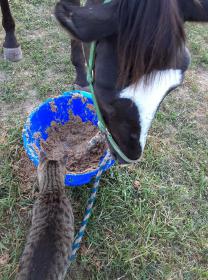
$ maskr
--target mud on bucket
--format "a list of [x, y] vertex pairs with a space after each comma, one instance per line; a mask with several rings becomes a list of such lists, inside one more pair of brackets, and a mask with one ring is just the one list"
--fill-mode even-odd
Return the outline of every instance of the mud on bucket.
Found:
[[[51, 98], [47, 100], [32, 112], [29, 116], [24, 126], [23, 133], [23, 141], [26, 152], [29, 157], [37, 168], [39, 161], [39, 157], [40, 147], [41, 141], [47, 141], [48, 137], [48, 131], [53, 123], [64, 125], [71, 122], [70, 121], [73, 117], [79, 116], [79, 117], [83, 123], [91, 122], [95, 126], [97, 126], [97, 116], [94, 110], [91, 109], [93, 105], [91, 94], [86, 92], [80, 91], [74, 91], [70, 92], [67, 92], [60, 96], [55, 98]], [[65, 186], [81, 186], [90, 182], [96, 175], [98, 171], [98, 166], [91, 170], [77, 173], [68, 171], [65, 178]], [[108, 169], [115, 163], [111, 160], [107, 162], [104, 170], [106, 171]], [[100, 161], [104, 156], [107, 151], [104, 151], [102, 157], [101, 155]], [[80, 133], [80, 140], [82, 136]]]

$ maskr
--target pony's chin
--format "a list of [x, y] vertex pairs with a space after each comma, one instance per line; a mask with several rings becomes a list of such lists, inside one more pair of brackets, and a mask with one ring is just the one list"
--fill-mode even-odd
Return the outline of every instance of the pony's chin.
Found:
[[[112, 157], [118, 164], [123, 165], [127, 165], [131, 164], [131, 162], [127, 162], [115, 151], [113, 147], [107, 139], [107, 144], [110, 151]], [[129, 159], [136, 162], [137, 161], [139, 161], [142, 156], [142, 150], [140, 153], [140, 151], [136, 153], [138, 154], [137, 158], [135, 158], [131, 159], [130, 156]], [[127, 156], [128, 158], [128, 155], [126, 155]]]
[[[127, 162], [122, 158], [110, 147], [110, 151], [113, 158], [118, 164], [123, 166], [123, 167], [128, 165], [132, 163], [128, 162]], [[140, 157], [137, 159], [133, 159], [136, 161], [138, 160], [139, 162]]]

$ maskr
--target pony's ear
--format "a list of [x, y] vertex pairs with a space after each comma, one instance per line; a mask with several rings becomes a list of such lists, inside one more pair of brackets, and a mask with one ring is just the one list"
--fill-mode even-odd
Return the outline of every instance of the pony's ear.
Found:
[[115, 33], [117, 29], [117, 1], [113, 0], [107, 4], [99, 4], [83, 7], [76, 6], [65, 0], [60, 0], [62, 1], [58, 2], [55, 8], [55, 15], [57, 19], [66, 30], [75, 38], [80, 40], [84, 42], [90, 42], [96, 40], [98, 40], [111, 35]]

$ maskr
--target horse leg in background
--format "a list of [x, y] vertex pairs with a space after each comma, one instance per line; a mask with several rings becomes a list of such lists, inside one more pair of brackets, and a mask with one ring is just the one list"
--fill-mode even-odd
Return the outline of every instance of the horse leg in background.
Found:
[[[71, 42], [71, 60], [73, 65], [74, 65], [76, 72], [76, 76], [74, 84], [74, 88], [77, 89], [82, 90], [89, 91], [89, 86], [88, 86], [85, 62], [86, 58], [88, 61], [89, 54], [90, 44], [86, 44], [82, 45], [80, 41], [72, 39]], [[101, 2], [100, 0], [87, 0], [85, 5], [97, 4]], [[76, 5], [80, 5], [80, 0], [70, 0], [70, 2]]]
[[85, 64], [85, 57], [83, 51], [82, 43], [79, 41], [72, 39], [71, 42], [71, 59], [72, 63], [75, 68], [76, 72], [76, 76], [74, 84], [74, 89], [89, 91], [87, 79]]
[[2, 13], [2, 24], [6, 34], [4, 43], [3, 44], [3, 51], [4, 59], [12, 61], [18, 61], [22, 59], [22, 53], [20, 45], [19, 45], [15, 36], [15, 23], [11, 13], [9, 5], [8, 0], [1, 0], [0, 2]]
[[[74, 83], [74, 88], [80, 90], [84, 90], [88, 91], [88, 85], [86, 72], [85, 63], [85, 57], [83, 51], [83, 47], [81, 42], [77, 40], [71, 39], [71, 61], [74, 67], [75, 67], [76, 75]], [[80, 6], [80, 0], [70, 0], [70, 1], [72, 4]]]

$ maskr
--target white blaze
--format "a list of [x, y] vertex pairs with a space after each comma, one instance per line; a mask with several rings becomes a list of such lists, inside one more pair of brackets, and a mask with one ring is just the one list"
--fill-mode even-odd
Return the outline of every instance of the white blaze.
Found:
[[142, 78], [140, 82], [136, 86], [134, 85], [128, 87], [123, 90], [120, 94], [120, 98], [126, 98], [130, 99], [134, 102], [138, 109], [140, 120], [141, 131], [140, 136], [140, 144], [143, 151], [146, 142], [147, 134], [158, 107], [165, 96], [170, 89], [177, 86], [181, 84], [183, 75], [181, 70], [169, 69], [171, 70], [159, 71], [157, 72], [153, 80], [147, 85], [144, 84], [144, 79]]

